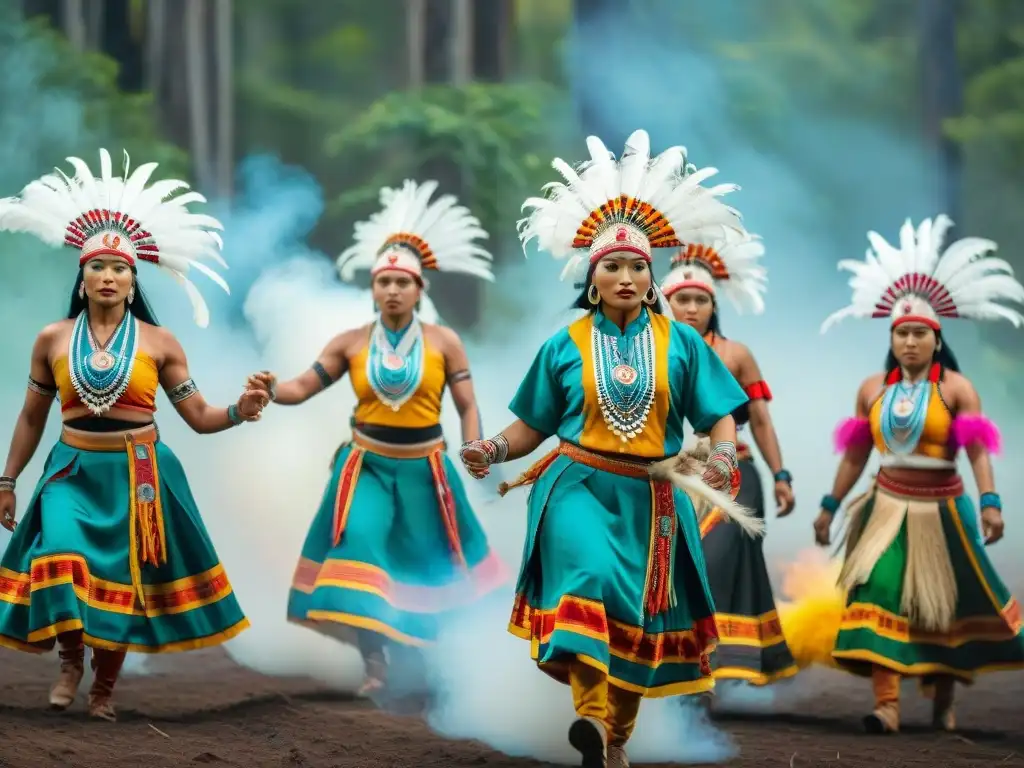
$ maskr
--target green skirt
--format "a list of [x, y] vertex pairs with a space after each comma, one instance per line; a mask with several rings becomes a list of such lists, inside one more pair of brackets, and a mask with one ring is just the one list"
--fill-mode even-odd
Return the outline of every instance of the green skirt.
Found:
[[[847, 566], [860, 556], [858, 549], [877, 536], [875, 546], [884, 546], [886, 539], [892, 539], [872, 567], [865, 583], [851, 587], [833, 653], [836, 664], [856, 674], [870, 675], [873, 664], [910, 676], [951, 675], [968, 684], [979, 673], [1024, 668], [1024, 642], [1020, 606], [1007, 589], [989, 561], [972, 503], [965, 495], [936, 499], [911, 499], [895, 496], [876, 486], [866, 499], [853, 524]], [[908, 604], [915, 605], [924, 598], [931, 605], [947, 605], [945, 628], [925, 630], [922, 626], [943, 626], [909, 619]]]
[[441, 449], [422, 457], [398, 458], [379, 454], [355, 444], [348, 444], [338, 453], [318, 511], [307, 536], [294, 577], [287, 609], [288, 619], [349, 642], [357, 641], [352, 630], [366, 630], [403, 645], [420, 646], [435, 641], [445, 614], [463, 608], [504, 584], [507, 576], [504, 565], [490, 547], [453, 465]]
[[666, 482], [654, 482], [644, 473], [622, 474], [621, 462], [611, 462], [572, 446], [537, 463], [518, 484], [533, 483], [528, 502], [527, 536], [509, 632], [530, 641], [532, 657], [543, 671], [561, 682], [567, 682], [568, 662], [575, 659], [606, 672], [612, 685], [649, 697], [697, 694], [714, 688], [709, 659], [717, 639], [712, 600], [695, 512], [689, 497]]
[[51, 649], [60, 633], [81, 630], [87, 645], [108, 650], [157, 653], [191, 650], [221, 644], [249, 627], [203, 523], [178, 458], [162, 442], [140, 443], [118, 450], [80, 450], [60, 440], [49, 454], [42, 477], [0, 561], [0, 645], [35, 653]]

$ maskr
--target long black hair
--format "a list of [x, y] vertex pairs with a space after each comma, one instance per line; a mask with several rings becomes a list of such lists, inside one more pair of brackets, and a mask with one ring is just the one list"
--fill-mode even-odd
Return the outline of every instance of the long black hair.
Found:
[[[594, 272], [596, 271], [597, 261], [589, 267], [584, 283], [576, 283], [576, 287], [581, 288], [581, 291], [571, 305], [572, 308], [582, 309], [591, 312], [595, 312], [598, 307], [590, 303], [588, 293], [593, 281]], [[662, 314], [662, 309], [659, 301], [652, 305], [648, 305], [645, 300], [644, 304], [650, 312], [657, 314]], [[651, 276], [651, 282], [652, 288], [655, 284], [655, 279], [650, 264], [647, 265]]]
[[[943, 338], [941, 330], [935, 330], [936, 344], [936, 350], [931, 361], [940, 365], [940, 376], [946, 369], [959, 373], [960, 367], [956, 357], [948, 344]], [[901, 367], [893, 351], [891, 342], [885, 363], [885, 373], [888, 374]]]
[[[125, 306], [137, 319], [154, 326], [160, 325], [138, 279], [136, 267], [132, 265], [131, 269], [134, 279], [134, 300], [130, 305], [125, 300]], [[83, 310], [88, 310], [88, 297], [80, 294], [81, 287], [84, 282], [84, 267], [80, 267], [72, 291], [66, 318], [75, 320]]]

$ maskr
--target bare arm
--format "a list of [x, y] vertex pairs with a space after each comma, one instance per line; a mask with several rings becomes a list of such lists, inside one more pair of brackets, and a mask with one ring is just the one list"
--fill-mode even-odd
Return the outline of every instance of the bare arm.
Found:
[[711, 429], [709, 433], [710, 442], [712, 447], [720, 443], [727, 442], [735, 444], [737, 437], [737, 432], [734, 418], [730, 415], [726, 415], [717, 422]]
[[295, 378], [278, 384], [275, 391], [275, 403], [281, 405], [297, 405], [305, 402], [321, 392], [343, 377], [348, 369], [348, 348], [358, 331], [348, 331], [337, 336], [328, 343], [311, 367]]
[[[995, 493], [995, 481], [988, 449], [980, 442], [971, 442], [964, 448], [970, 462], [979, 494]], [[957, 415], [981, 414], [982, 410], [980, 398], [976, 390], [969, 380], [961, 376], [957, 378], [953, 407]]]
[[[832, 489], [831, 494], [837, 501], [842, 501], [857, 483], [862, 475], [865, 469], [872, 450], [872, 444], [857, 446], [851, 446], [845, 452], [838, 468]], [[872, 401], [878, 393], [881, 382], [874, 376], [863, 383], [857, 395], [856, 412], [857, 418], [868, 418]]]
[[[178, 413], [193, 431], [200, 434], [210, 434], [224, 431], [244, 421], [257, 419], [262, 406], [258, 408], [249, 408], [260, 398], [265, 403], [264, 392], [251, 391], [244, 393], [238, 404], [227, 408], [220, 408], [209, 405], [190, 377], [186, 354], [177, 339], [167, 331], [162, 330], [160, 342], [164, 352], [159, 381]], [[236, 419], [232, 418], [232, 411], [237, 412]]]
[[506, 461], [510, 461], [524, 457], [536, 450], [549, 437], [528, 426], [525, 422], [517, 419], [500, 433], [508, 443], [508, 450]]
[[16, 423], [3, 475], [16, 480], [35, 454], [46, 425], [49, 412], [56, 393], [56, 388], [48, 360], [48, 352], [52, 342], [52, 330], [46, 329], [38, 337], [33, 347], [30, 366], [30, 381], [21, 412]]
[[[750, 427], [755, 443], [773, 475], [784, 469], [777, 435], [770, 414], [767, 400], [759, 398], [750, 400], [748, 408]], [[737, 379], [744, 388], [762, 380], [762, 374], [754, 357], [746, 347], [739, 345], [739, 363]]]
[[468, 360], [463, 344], [456, 334], [448, 329], [440, 329], [444, 340], [444, 354], [448, 385], [461, 420], [462, 441], [465, 443], [482, 438], [478, 408], [469, 368]]

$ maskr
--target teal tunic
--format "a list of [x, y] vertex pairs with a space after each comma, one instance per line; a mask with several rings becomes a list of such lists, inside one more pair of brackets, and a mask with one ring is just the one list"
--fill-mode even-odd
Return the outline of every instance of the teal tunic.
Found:
[[[652, 555], [655, 485], [646, 477], [627, 476], [561, 455], [547, 460], [529, 495], [527, 534], [509, 631], [531, 641], [532, 656], [544, 671], [565, 682], [566, 662], [574, 658], [605, 671], [612, 685], [650, 697], [698, 693], [714, 687], [707, 658], [715, 643], [714, 605], [707, 579], [695, 510], [686, 494], [670, 489], [677, 526], [670, 557], [671, 600], [668, 608], [653, 614], [644, 606]], [[543, 345], [510, 406], [515, 415], [534, 430], [590, 452], [647, 462], [677, 455], [683, 444], [685, 419], [699, 432], [706, 432], [748, 399], [724, 364], [691, 327], [645, 310], [622, 332], [601, 313], [591, 313], [556, 334]], [[606, 427], [597, 404], [591, 334], [593, 326], [616, 338], [621, 349], [650, 324], [654, 334], [655, 398], [645, 430], [625, 444]]]
[[59, 440], [49, 454], [42, 476], [0, 562], [0, 645], [32, 652], [52, 649], [59, 633], [81, 629], [86, 645], [110, 650], [155, 653], [190, 650], [221, 644], [249, 627], [201, 518], [180, 462], [168, 447], [160, 441], [154, 443], [166, 562], [141, 563], [138, 578], [132, 573], [138, 554], [132, 552], [132, 498], [138, 491], [133, 483], [128, 450], [92, 451], [77, 449]]

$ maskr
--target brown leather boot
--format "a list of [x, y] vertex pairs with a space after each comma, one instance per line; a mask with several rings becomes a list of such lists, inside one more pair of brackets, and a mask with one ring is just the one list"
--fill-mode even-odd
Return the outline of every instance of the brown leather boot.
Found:
[[606, 768], [607, 764], [608, 749], [607, 745], [608, 737], [607, 728], [604, 722], [594, 717], [581, 717], [574, 721], [568, 733], [569, 742], [581, 755], [581, 768]]
[[630, 763], [624, 745], [609, 745], [607, 748], [607, 768], [630, 768]]
[[59, 710], [64, 710], [74, 702], [84, 674], [84, 653], [85, 649], [81, 633], [79, 632], [59, 637], [60, 648], [59, 655], [61, 661], [60, 672], [58, 679], [51, 688], [49, 694], [49, 702], [52, 709]]
[[900, 723], [900, 711], [899, 704], [901, 677], [897, 672], [877, 665], [873, 667], [872, 680], [875, 698], [875, 708], [872, 713], [864, 718], [863, 722], [866, 732], [876, 734], [895, 733], [899, 731]]
[[91, 662], [91, 666], [94, 673], [94, 679], [90, 690], [88, 704], [89, 713], [91, 717], [112, 722], [116, 721], [116, 714], [112, 701], [113, 690], [117, 680], [126, 656], [125, 652], [98, 649], [94, 649]]
[[936, 729], [949, 732], [956, 731], [956, 722], [954, 708], [955, 679], [950, 676], [943, 676], [935, 679], [933, 697], [933, 725]]

